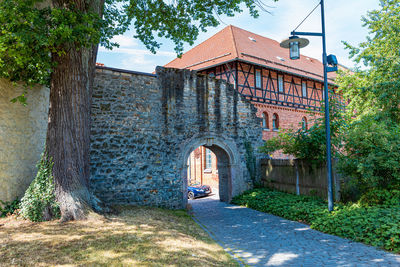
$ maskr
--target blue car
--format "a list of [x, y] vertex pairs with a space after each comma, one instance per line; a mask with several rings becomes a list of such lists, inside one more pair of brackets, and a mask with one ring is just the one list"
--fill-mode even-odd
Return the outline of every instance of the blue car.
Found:
[[188, 194], [187, 192], [188, 199], [192, 200], [193, 199], [195, 198], [209, 195], [212, 191], [210, 186], [206, 185], [201, 185], [197, 184], [199, 185], [194, 185], [188, 186]]

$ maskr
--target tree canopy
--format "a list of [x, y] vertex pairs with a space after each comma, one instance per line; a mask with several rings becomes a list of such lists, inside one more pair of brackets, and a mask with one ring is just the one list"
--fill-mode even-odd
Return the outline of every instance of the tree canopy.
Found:
[[[0, 78], [6, 78], [14, 82], [22, 82], [28, 87], [37, 84], [50, 86], [50, 101], [45, 153], [52, 170], [51, 177], [37, 176], [45, 181], [54, 181], [55, 200], [59, 203], [62, 220], [83, 219], [90, 210], [94, 199], [89, 192], [90, 124], [91, 90], [95, 68], [96, 55], [99, 44], [108, 48], [119, 45], [111, 42], [111, 37], [123, 33], [132, 25], [135, 32], [134, 38], [139, 39], [153, 54], [161, 46], [157, 38], [163, 37], [172, 40], [175, 44], [175, 50], [179, 55], [182, 51], [184, 43], [193, 44], [200, 31], [205, 31], [207, 27], [219, 25], [218, 15], [224, 14], [231, 16], [247, 7], [253, 17], [258, 17], [258, 10], [266, 10], [267, 6], [260, 0], [205, 1], [201, 0], [21, 0], [0, 0]], [[13, 100], [26, 103], [25, 93]], [[25, 203], [37, 203], [26, 198]], [[49, 212], [51, 207], [41, 207]], [[36, 183], [43, 180], [35, 179]]]
[[56, 0], [52, 1], [38, 0], [1, 0], [0, 5], [0, 76], [13, 81], [22, 81], [29, 85], [40, 84], [49, 85], [50, 75], [55, 63], [52, 59], [52, 53], [62, 54], [67, 53], [71, 48], [88, 47], [99, 44], [108, 48], [119, 45], [110, 41], [114, 35], [122, 34], [132, 25], [136, 33], [133, 37], [138, 39], [154, 54], [161, 45], [156, 37], [164, 37], [172, 40], [175, 44], [175, 50], [178, 54], [182, 53], [184, 43], [193, 44], [200, 31], [206, 31], [207, 27], [216, 27], [220, 22], [217, 16], [224, 14], [231, 16], [242, 11], [241, 4], [247, 7], [253, 17], [258, 17], [260, 9], [265, 11], [267, 6], [259, 0], [237, 0], [227, 1], [177, 0], [172, 1], [150, 0], [110, 0], [98, 1], [102, 9], [100, 13], [86, 7], [90, 1], [76, 0]]
[[341, 75], [337, 81], [343, 94], [344, 98], [348, 100], [347, 112], [348, 126], [344, 137], [345, 143], [345, 148], [342, 154], [339, 167], [345, 175], [356, 178], [357, 186], [364, 192], [374, 188], [387, 189], [400, 189], [400, 46], [400, 0], [381, 0], [380, 9], [371, 11], [363, 18], [364, 26], [368, 28], [369, 34], [364, 42], [355, 47], [345, 42], [351, 56], [358, 65], [354, 72]]
[[399, 123], [400, 121], [399, 106], [400, 102], [400, 0], [381, 0], [381, 9], [370, 11], [367, 16], [362, 18], [364, 25], [369, 30], [369, 34], [364, 42], [357, 46], [353, 46], [344, 41], [346, 48], [350, 51], [350, 55], [358, 65], [352, 74], [346, 75], [341, 75], [337, 80], [344, 96], [348, 101], [349, 116], [352, 117], [355, 113], [358, 119], [365, 115], [373, 113], [385, 120], [389, 120]]
[[[332, 141], [334, 156], [339, 159], [337, 167], [347, 180], [347, 184], [342, 189], [342, 196], [347, 200], [356, 200], [360, 198], [365, 201], [369, 199], [375, 203], [380, 203], [394, 192], [399, 192], [400, 188], [400, 0], [381, 0], [379, 9], [370, 11], [362, 20], [369, 33], [365, 41], [356, 46], [344, 42], [345, 46], [350, 51], [350, 56], [357, 65], [353, 71], [341, 71], [335, 81], [338, 86], [338, 90], [347, 104], [343, 114], [331, 110]], [[261, 150], [267, 153], [280, 149], [285, 153], [313, 161], [320, 161], [325, 160], [325, 131], [322, 119], [317, 119], [314, 124], [306, 131], [302, 129], [297, 131], [291, 130], [281, 133], [276, 137], [267, 141]], [[331, 109], [336, 105], [332, 104]]]

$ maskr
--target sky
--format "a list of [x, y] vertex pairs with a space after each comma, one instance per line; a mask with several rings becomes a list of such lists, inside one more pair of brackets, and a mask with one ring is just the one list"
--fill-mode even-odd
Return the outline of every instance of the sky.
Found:
[[[214, 28], [208, 28], [207, 32], [201, 32], [193, 46], [185, 45], [184, 52], [204, 41], [230, 24], [257, 34], [279, 41], [289, 37], [290, 33], [312, 10], [318, 4], [320, 0], [280, 0], [276, 3], [269, 0], [264, 0], [264, 3], [270, 6], [269, 10], [272, 14], [260, 11], [260, 16], [256, 19], [252, 18], [246, 10], [234, 17], [221, 16], [221, 24]], [[341, 41], [346, 41], [353, 45], [357, 45], [365, 40], [368, 33], [361, 20], [362, 16], [366, 16], [367, 12], [379, 8], [379, 0], [325, 0], [325, 16], [327, 53], [336, 55], [340, 64], [349, 67], [354, 67], [353, 61], [349, 59], [348, 52]], [[105, 66], [142, 72], [153, 72], [156, 66], [163, 66], [175, 58], [174, 43], [166, 39], [161, 39], [162, 45], [156, 54], [151, 54], [140, 41], [133, 38], [135, 30], [131, 29], [123, 35], [117, 36], [112, 40], [119, 42], [120, 47], [109, 50], [101, 47], [98, 53], [97, 62], [105, 64]], [[304, 22], [296, 31], [321, 32], [321, 15], [319, 6]], [[308, 37], [310, 44], [301, 50], [301, 54], [321, 60], [322, 56], [322, 42], [320, 37]]]

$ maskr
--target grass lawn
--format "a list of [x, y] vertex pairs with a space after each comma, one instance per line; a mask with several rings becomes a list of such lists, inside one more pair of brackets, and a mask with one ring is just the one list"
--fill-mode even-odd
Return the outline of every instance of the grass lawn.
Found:
[[110, 215], [105, 218], [95, 214], [86, 221], [77, 221], [65, 223], [60, 223], [56, 221], [37, 223], [33, 223], [15, 218], [14, 216], [0, 219], [0, 266], [54, 266], [58, 265], [69, 266], [168, 266], [238, 266], [236, 262], [197, 225], [184, 211], [173, 211], [154, 208], [134, 207], [132, 208], [120, 208], [118, 215]]

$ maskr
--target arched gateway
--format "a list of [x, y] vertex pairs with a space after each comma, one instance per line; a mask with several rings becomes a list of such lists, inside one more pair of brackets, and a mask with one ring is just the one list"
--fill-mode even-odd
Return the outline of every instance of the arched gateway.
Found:
[[[232, 195], [232, 190], [234, 189], [240, 193], [239, 188], [246, 188], [247, 184], [240, 184], [244, 181], [240, 168], [239, 154], [235, 143], [225, 139], [222, 137], [208, 134], [200, 134], [195, 136], [180, 146], [181, 151], [179, 161], [182, 162], [181, 171], [181, 176], [183, 179], [183, 187], [184, 193], [187, 188], [187, 167], [188, 169], [187, 160], [191, 151], [200, 146], [204, 146], [212, 151], [217, 156], [218, 160], [219, 192], [220, 201], [230, 202]], [[187, 195], [183, 194], [183, 202], [187, 203]]]
[[95, 78], [95, 85], [93, 89], [91, 147], [91, 188], [97, 197], [109, 204], [127, 204], [161, 206], [172, 208], [184, 208], [187, 203], [187, 160], [191, 151], [200, 146], [204, 146], [214, 152], [218, 159], [219, 191], [221, 201], [229, 202], [232, 197], [252, 187], [259, 176], [258, 163], [261, 155], [257, 153], [257, 149], [262, 143], [261, 119], [256, 117], [256, 109], [227, 83], [191, 71], [159, 68], [156, 75], [132, 72], [107, 68], [98, 68]]

